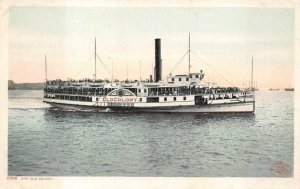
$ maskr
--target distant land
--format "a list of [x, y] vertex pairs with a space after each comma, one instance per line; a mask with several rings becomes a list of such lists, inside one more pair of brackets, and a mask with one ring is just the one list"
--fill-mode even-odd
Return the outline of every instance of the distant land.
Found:
[[10, 80], [8, 80], [8, 90], [42, 90], [44, 88], [45, 84], [45, 83], [41, 82], [43, 83], [14, 83], [14, 81]]

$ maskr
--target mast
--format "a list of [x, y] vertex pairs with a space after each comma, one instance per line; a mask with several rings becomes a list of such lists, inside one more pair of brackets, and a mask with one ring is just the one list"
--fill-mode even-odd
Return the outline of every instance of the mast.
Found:
[[139, 69], [140, 73], [140, 82], [141, 80], [141, 59], [140, 62], [140, 71]]
[[127, 68], [126, 72], [127, 82], [128, 80], [128, 62], [127, 60], [126, 66]]
[[47, 59], [45, 54], [45, 76], [46, 86], [46, 90], [47, 88]]
[[251, 73], [251, 90], [253, 90], [253, 57], [252, 55], [252, 60]]
[[113, 60], [111, 58], [112, 67], [112, 71], [111, 80], [111, 84], [113, 81]]
[[95, 82], [96, 80], [96, 37], [95, 40], [95, 58], [94, 56], [95, 60], [95, 69], [94, 72], [95, 70], [94, 76]]
[[190, 75], [190, 66], [191, 68], [190, 63], [190, 32], [189, 34], [189, 50], [188, 48], [189, 56], [189, 60], [188, 71], [188, 75]]

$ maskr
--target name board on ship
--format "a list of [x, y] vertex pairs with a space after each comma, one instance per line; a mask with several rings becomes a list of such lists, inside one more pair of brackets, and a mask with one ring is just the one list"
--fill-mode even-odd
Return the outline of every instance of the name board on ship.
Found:
[[137, 100], [137, 98], [135, 97], [104, 97], [103, 100], [103, 102], [136, 102]]

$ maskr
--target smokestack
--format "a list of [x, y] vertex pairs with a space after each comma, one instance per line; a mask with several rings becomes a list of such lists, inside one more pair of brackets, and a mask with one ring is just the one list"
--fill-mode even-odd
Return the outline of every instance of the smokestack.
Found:
[[153, 82], [153, 79], [151, 74], [150, 77], [150, 82]]
[[155, 39], [155, 60], [154, 77], [154, 82], [158, 82], [162, 80], [162, 76], [161, 78], [162, 72], [162, 67], [161, 50], [161, 40], [159, 39]]

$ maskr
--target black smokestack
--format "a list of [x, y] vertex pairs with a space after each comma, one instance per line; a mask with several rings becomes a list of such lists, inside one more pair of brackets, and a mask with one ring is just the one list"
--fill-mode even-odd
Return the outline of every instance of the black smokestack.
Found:
[[161, 50], [161, 40], [159, 39], [155, 39], [155, 60], [154, 77], [154, 82], [158, 82], [162, 80], [161, 73], [162, 75], [162, 67]]

